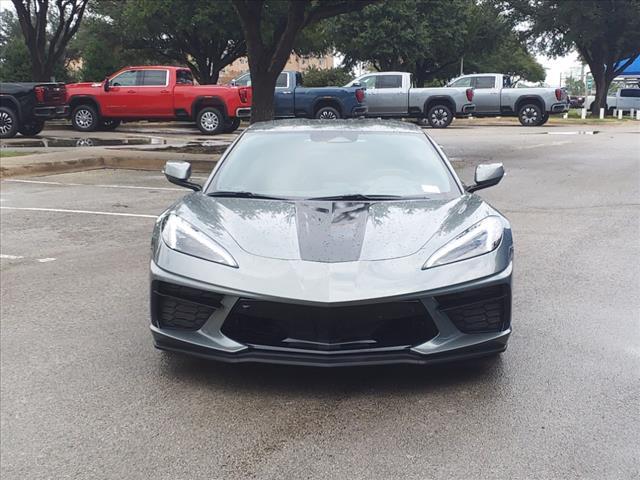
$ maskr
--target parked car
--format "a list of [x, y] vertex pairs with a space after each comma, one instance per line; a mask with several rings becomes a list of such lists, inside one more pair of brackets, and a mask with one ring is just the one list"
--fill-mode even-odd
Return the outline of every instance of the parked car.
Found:
[[479, 165], [472, 186], [462, 184], [441, 149], [417, 125], [391, 120], [339, 120], [328, 122], [296, 119], [257, 123], [245, 130], [221, 158], [203, 187], [191, 181], [188, 162], [167, 162], [164, 172], [170, 182], [195, 190], [162, 213], [155, 224], [151, 245], [151, 332], [157, 348], [230, 362], [261, 362], [324, 366], [400, 363], [421, 364], [496, 355], [505, 350], [511, 330], [511, 288], [513, 243], [509, 221], [474, 192], [497, 184], [505, 173], [501, 164]]
[[66, 98], [65, 85], [61, 83], [27, 83], [1, 82], [0, 87], [0, 138], [10, 138], [19, 133], [25, 136], [34, 136], [40, 133], [44, 127], [45, 120], [65, 117], [69, 113], [66, 104]]
[[203, 134], [229, 133], [237, 129], [240, 124], [240, 118], [250, 116], [251, 88], [214, 85], [198, 85], [194, 80], [192, 73], [188, 68], [173, 66], [135, 66], [122, 69], [103, 81], [95, 83], [79, 83], [67, 85], [67, 95], [70, 108], [72, 125], [78, 131], [92, 131], [99, 128], [114, 129], [123, 121], [136, 121], [141, 120], [160, 121], [177, 120], [194, 121]]
[[497, 73], [464, 75], [451, 81], [448, 86], [457, 87], [474, 87], [474, 102], [477, 108], [474, 116], [481, 117], [510, 116], [517, 116], [522, 126], [541, 126], [547, 122], [550, 114], [563, 113], [569, 111], [569, 102], [567, 92], [560, 88], [543, 88], [539, 87], [523, 88], [514, 88], [510, 76]]
[[474, 98], [474, 92], [472, 88], [444, 88], [440, 87], [426, 88], [411, 88], [411, 74], [406, 72], [378, 72], [363, 75], [350, 82], [347, 86], [362, 86], [367, 88], [368, 117], [403, 118], [411, 117], [425, 118], [433, 128], [446, 128], [453, 120], [454, 116], [467, 116], [475, 111]]
[[[284, 71], [279, 74], [276, 84], [274, 102], [274, 112], [275, 118], [283, 118], [300, 117], [322, 119], [333, 119], [358, 117], [364, 115], [368, 109], [365, 103], [365, 92], [363, 88], [337, 87], [304, 87], [302, 73], [294, 71]], [[251, 86], [251, 80], [250, 73], [246, 73], [231, 81], [231, 85], [240, 86]]]
[[570, 108], [582, 108], [584, 105], [585, 101], [585, 97], [583, 96], [569, 95], [569, 98]]
[[[604, 107], [609, 114], [612, 114], [614, 109], [626, 111], [635, 110], [640, 110], [640, 88], [622, 88], [617, 91], [615, 95], [611, 95], [607, 96], [606, 104]], [[586, 98], [589, 106], [589, 110], [592, 110], [595, 99], [595, 96], [590, 96]]]

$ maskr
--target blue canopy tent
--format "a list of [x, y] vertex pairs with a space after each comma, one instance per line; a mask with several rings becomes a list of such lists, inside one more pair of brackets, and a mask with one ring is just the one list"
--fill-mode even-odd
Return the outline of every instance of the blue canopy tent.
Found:
[[[635, 59], [635, 61], [626, 68], [618, 77], [640, 77], [640, 56]], [[618, 65], [622, 64], [627, 60], [624, 60], [620, 62], [619, 61]]]

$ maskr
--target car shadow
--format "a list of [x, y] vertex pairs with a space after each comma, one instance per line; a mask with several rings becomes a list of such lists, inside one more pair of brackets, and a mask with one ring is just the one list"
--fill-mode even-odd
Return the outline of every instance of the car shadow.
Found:
[[328, 368], [259, 364], [254, 363], [240, 364], [229, 364], [166, 352], [162, 352], [162, 360], [159, 366], [163, 376], [224, 391], [239, 393], [255, 393], [281, 395], [284, 391], [293, 396], [324, 395], [368, 395], [372, 393], [416, 393], [434, 391], [457, 387], [461, 385], [479, 383], [490, 384], [503, 377], [504, 363], [502, 356], [483, 358], [430, 366], [400, 365]]

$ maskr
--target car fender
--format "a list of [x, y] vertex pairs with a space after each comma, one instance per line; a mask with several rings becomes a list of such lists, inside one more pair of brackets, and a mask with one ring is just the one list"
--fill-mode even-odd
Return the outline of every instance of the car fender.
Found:
[[535, 94], [526, 94], [518, 97], [513, 105], [514, 105], [514, 111], [516, 114], [524, 103], [530, 100], [534, 100], [542, 106], [543, 111], [547, 112], [549, 109], [546, 102], [542, 96]]
[[458, 113], [459, 109], [457, 103], [452, 96], [448, 95], [434, 95], [427, 97], [424, 103], [423, 110], [423, 114], [426, 115], [429, 109], [433, 105], [438, 103], [438, 101], [445, 102], [453, 105], [453, 112], [454, 114]]
[[307, 112], [311, 118], [316, 110], [318, 104], [323, 103], [337, 103], [339, 107], [341, 115], [344, 115], [350, 113], [346, 111], [345, 106], [341, 99], [336, 96], [328, 95], [323, 95], [314, 99], [311, 103], [310, 107]]
[[190, 109], [191, 116], [195, 119], [197, 113], [202, 107], [211, 106], [216, 108], [220, 108], [222, 113], [226, 117], [224, 118], [229, 118], [227, 107], [227, 101], [223, 97], [216, 95], [199, 95], [193, 99]]
[[85, 103], [89, 103], [96, 107], [99, 115], [103, 114], [102, 113], [101, 105], [99, 101], [96, 96], [84, 94], [80, 94], [78, 95], [73, 95], [69, 96], [67, 102], [71, 110], [74, 106]]
[[20, 104], [15, 98], [10, 95], [6, 95], [2, 94], [0, 97], [0, 106], [6, 106], [15, 110], [19, 121], [21, 121], [23, 117], [22, 108]]

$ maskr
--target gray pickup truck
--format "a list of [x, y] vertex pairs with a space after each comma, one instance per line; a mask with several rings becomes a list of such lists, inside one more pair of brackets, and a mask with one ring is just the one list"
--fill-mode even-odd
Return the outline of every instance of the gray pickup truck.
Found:
[[359, 86], [366, 87], [367, 117], [404, 118], [410, 117], [425, 118], [433, 128], [445, 128], [451, 123], [454, 117], [465, 116], [475, 112], [474, 99], [474, 92], [472, 88], [411, 88], [411, 74], [406, 72], [377, 72], [363, 75], [350, 82], [347, 87]]
[[562, 88], [513, 88], [512, 81], [508, 75], [494, 73], [463, 75], [451, 81], [447, 86], [465, 88], [474, 88], [474, 101], [476, 108], [474, 115], [478, 117], [517, 116], [522, 126], [540, 126], [546, 123], [551, 113], [563, 113], [568, 111], [570, 107], [568, 96]]

